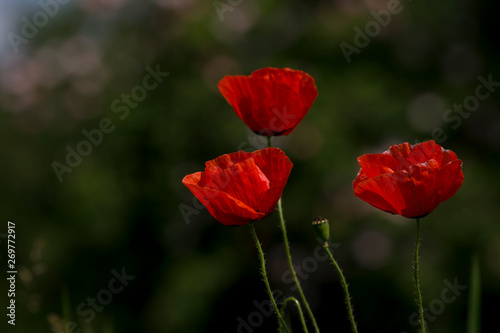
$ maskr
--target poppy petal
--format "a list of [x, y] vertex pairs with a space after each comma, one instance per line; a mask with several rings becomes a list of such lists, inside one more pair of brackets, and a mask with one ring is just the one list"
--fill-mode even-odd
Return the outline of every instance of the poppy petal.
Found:
[[262, 68], [264, 69], [257, 70], [252, 73], [252, 77], [261, 77], [284, 84], [292, 89], [293, 91], [301, 96], [303, 101], [302, 107], [307, 109], [312, 105], [318, 94], [314, 79], [308, 74], [299, 70], [293, 70], [289, 68], [278, 69], [274, 68]]
[[228, 103], [232, 106], [234, 111], [240, 119], [242, 119], [249, 128], [254, 132], [258, 132], [265, 128], [268, 128], [269, 118], [268, 112], [262, 109], [259, 105], [265, 100], [269, 101], [272, 97], [264, 90], [256, 88], [256, 82], [245, 76], [226, 76], [219, 82], [218, 87], [221, 93]]
[[440, 182], [440, 186], [443, 192], [441, 201], [445, 201], [454, 196], [458, 189], [462, 186], [464, 177], [462, 169], [462, 161], [457, 159], [450, 162], [445, 165], [441, 168], [439, 176]]
[[452, 161], [458, 160], [458, 158], [456, 154], [452, 151], [443, 149], [442, 151], [441, 160], [441, 165], [442, 167], [451, 162]]
[[290, 69], [265, 68], [253, 72], [251, 76], [226, 76], [219, 82], [218, 87], [221, 93], [237, 114], [251, 130], [259, 134], [270, 136], [275, 135], [288, 135], [300, 123], [309, 110], [317, 95], [317, 90], [314, 84], [314, 79], [304, 72]]
[[366, 154], [358, 157], [358, 161], [364, 174], [369, 178], [385, 173], [392, 173], [398, 170], [398, 162], [394, 158], [394, 157], [388, 154]]
[[390, 147], [388, 153], [395, 158], [396, 161], [401, 162], [405, 160], [409, 157], [411, 151], [411, 147], [409, 143], [405, 143], [398, 145], [394, 145]]
[[236, 199], [243, 202], [258, 211], [259, 205], [261, 198], [270, 186], [269, 181], [263, 172], [257, 166], [253, 158], [249, 158], [245, 160], [231, 166], [231, 167], [222, 169], [216, 173], [210, 173], [206, 172], [201, 178], [199, 184], [200, 186], [213, 189], [224, 192]]
[[287, 179], [293, 166], [292, 162], [290, 160], [281, 149], [277, 148], [268, 148], [257, 151], [253, 153], [253, 157], [257, 166], [259, 167], [269, 180], [273, 183], [277, 181], [282, 181]]
[[438, 205], [441, 201], [442, 191], [437, 190], [437, 177], [439, 169], [438, 163], [434, 160], [427, 161], [429, 162], [412, 165], [410, 169], [411, 189], [412, 195], [407, 194], [408, 201], [413, 200], [409, 202], [406, 209], [402, 211], [402, 215], [406, 217], [413, 218], [426, 215], [432, 212]]
[[436, 144], [434, 140], [430, 140], [413, 146], [410, 154], [408, 159], [412, 164], [423, 163], [432, 159], [436, 160], [440, 166], [441, 164], [442, 154], [443, 148], [437, 144]]
[[269, 180], [271, 185], [267, 192], [265, 194], [263, 200], [260, 201], [260, 210], [265, 212], [274, 210], [277, 203], [280, 198], [289, 177], [293, 165], [289, 158], [285, 154], [284, 152], [277, 148], [268, 148], [256, 152], [254, 158], [256, 163]]
[[267, 148], [251, 153], [240, 151], [235, 153], [223, 155], [205, 163], [206, 167], [204, 172], [199, 172], [188, 175], [182, 181], [218, 221], [225, 225], [243, 225], [253, 221], [260, 220], [269, 215], [274, 209], [281, 195], [293, 165], [283, 151], [277, 148]]
[[232, 197], [228, 194], [218, 190], [204, 187], [198, 185], [202, 172], [198, 172], [185, 176], [182, 182], [196, 197], [207, 209], [215, 219], [224, 225], [244, 225], [255, 220], [258, 220], [264, 217], [264, 213], [257, 212], [246, 204]]
[[407, 206], [401, 193], [411, 186], [409, 177], [401, 172], [397, 174], [383, 174], [372, 178], [368, 178], [363, 181], [358, 183], [354, 189], [355, 196], [356, 196], [369, 203], [375, 207], [387, 212], [395, 214], [401, 214], [401, 211]]
[[457, 159], [456, 153], [446, 150], [432, 140], [412, 146], [407, 143], [391, 146], [388, 151], [380, 154], [366, 154], [357, 158], [361, 168], [353, 182], [354, 193], [363, 200], [382, 210], [411, 218], [421, 217], [430, 213], [442, 202], [452, 197], [463, 183], [462, 161]]

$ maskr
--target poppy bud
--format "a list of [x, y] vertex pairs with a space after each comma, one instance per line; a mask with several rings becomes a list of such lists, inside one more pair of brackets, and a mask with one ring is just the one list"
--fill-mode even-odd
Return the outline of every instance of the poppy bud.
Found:
[[330, 236], [329, 220], [319, 217], [317, 217], [312, 223], [313, 229], [315, 230], [316, 234], [320, 239], [320, 240], [324, 242], [323, 247], [327, 247]]

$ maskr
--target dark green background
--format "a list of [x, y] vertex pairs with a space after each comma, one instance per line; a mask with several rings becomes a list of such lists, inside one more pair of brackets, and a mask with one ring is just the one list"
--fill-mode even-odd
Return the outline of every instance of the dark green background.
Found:
[[[500, 177], [500, 92], [494, 91], [457, 129], [442, 119], [447, 109], [474, 94], [480, 76], [500, 82], [499, 53], [497, 29], [498, 5], [493, 1], [403, 1], [399, 12], [348, 64], [339, 46], [342, 42], [353, 44], [356, 32], [374, 19], [370, 12], [387, 9], [386, 1], [234, 1], [220, 0], [231, 8], [219, 16], [212, 1], [180, 0], [136, 1], [109, 1], [87, 0], [61, 4], [58, 12], [16, 54], [8, 40], [9, 31], [20, 35], [24, 16], [30, 20], [42, 9], [35, 1], [19, 2], [16, 6], [2, 2], [0, 77], [0, 233], [6, 233], [8, 220], [16, 223], [17, 267], [17, 326], [8, 328], [2, 311], [1, 332], [51, 332], [52, 324], [65, 317], [64, 302], [73, 320], [88, 332], [237, 332], [239, 317], [246, 319], [257, 309], [253, 303], [267, 299], [259, 273], [256, 253], [248, 227], [223, 227], [204, 209], [184, 220], [179, 205], [193, 206], [193, 196], [180, 182], [186, 174], [202, 170], [205, 161], [226, 153], [264, 146], [236, 116], [215, 87], [224, 74], [246, 74], [263, 67], [289, 67], [306, 71], [315, 78], [319, 94], [308, 115], [291, 135], [275, 140], [295, 164], [282, 198], [294, 260], [298, 266], [310, 261], [317, 245], [310, 223], [318, 214], [330, 219], [335, 254], [349, 282], [360, 332], [416, 332], [407, 319], [415, 312], [411, 263], [415, 233], [415, 222], [379, 211], [353, 196], [352, 183], [359, 169], [356, 158], [363, 153], [384, 151], [392, 144], [430, 140], [433, 128], [442, 128], [448, 138], [442, 144], [463, 159], [464, 184], [456, 195], [422, 220], [421, 274], [424, 305], [437, 304], [447, 281], [468, 285], [471, 254], [479, 253], [482, 277], [482, 326], [495, 325], [500, 297]], [[335, 270], [325, 260], [301, 281], [323, 332], [349, 332], [343, 297]], [[292, 295], [291, 284], [281, 278], [287, 268], [276, 213], [255, 225], [266, 252], [272, 287]], [[82, 131], [96, 129], [103, 118], [109, 118], [116, 127], [60, 183], [52, 167], [54, 160], [64, 164], [68, 144], [73, 150], [84, 137]], [[113, 268], [136, 277], [87, 326], [76, 310], [78, 305], [108, 286]], [[110, 104], [142, 83], [149, 66], [171, 74], [122, 120]], [[463, 292], [429, 323], [432, 332], [464, 332], [468, 291]], [[3, 310], [7, 305], [5, 243], [2, 239], [0, 292]], [[271, 316], [255, 332], [273, 332], [277, 321]], [[65, 289], [70, 302], [61, 299]]]

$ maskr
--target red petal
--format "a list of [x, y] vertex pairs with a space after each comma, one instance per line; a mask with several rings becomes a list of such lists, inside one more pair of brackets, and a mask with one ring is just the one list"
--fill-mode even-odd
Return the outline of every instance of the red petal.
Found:
[[264, 129], [269, 129], [269, 124], [271, 115], [269, 114], [271, 110], [262, 105], [264, 100], [271, 100], [273, 97], [268, 94], [266, 96], [266, 91], [258, 88], [255, 81], [245, 76], [225, 76], [218, 84], [219, 90], [226, 100], [233, 108], [238, 117], [243, 120], [248, 127], [253, 131], [258, 133]]
[[255, 163], [254, 158], [249, 158], [221, 171], [217, 173], [210, 173], [206, 172], [201, 178], [198, 184], [199, 186], [217, 190], [227, 193], [230, 196], [244, 203], [253, 209], [258, 212], [269, 213], [260, 209], [262, 198], [270, 187], [270, 181]]
[[226, 76], [219, 82], [218, 86], [221, 93], [233, 108], [235, 112], [254, 132], [265, 135], [287, 135], [298, 125], [310, 108], [317, 95], [317, 90], [314, 84], [314, 79], [306, 73], [289, 69], [282, 69], [266, 68], [254, 72], [251, 76]]
[[285, 154], [284, 152], [277, 148], [267, 148], [254, 152], [254, 158], [256, 163], [269, 180], [271, 186], [260, 203], [260, 210], [262, 211], [271, 213], [274, 209], [278, 201], [281, 196], [291, 171], [293, 165], [289, 158]]
[[272, 183], [283, 180], [283, 179], [287, 179], [293, 166], [292, 162], [290, 160], [281, 149], [277, 148], [268, 148], [260, 150], [251, 153], [254, 160], [256, 164], [262, 171], [271, 182]]
[[426, 215], [433, 211], [441, 201], [441, 193], [435, 188], [437, 184], [438, 166], [436, 161], [432, 160], [427, 163], [416, 164], [411, 167], [409, 172], [404, 169], [393, 174], [385, 174], [366, 180], [358, 185], [358, 190], [355, 189], [355, 194], [365, 201], [382, 210], [401, 215], [408, 218], [414, 218]]
[[409, 218], [423, 217], [433, 211], [439, 204], [454, 195], [463, 182], [463, 174], [461, 168], [462, 163], [453, 151], [445, 150], [432, 140], [411, 146], [407, 143], [391, 146], [389, 151], [379, 154], [366, 154], [358, 158], [361, 169], [353, 183], [355, 195], [374, 206], [388, 212], [396, 213]]
[[360, 169], [354, 181], [353, 182], [353, 189], [355, 190], [358, 184], [363, 181], [367, 179], [366, 175], [364, 174], [362, 169]]
[[458, 160], [458, 158], [456, 154], [453, 151], [449, 150], [444, 150], [443, 148], [442, 152], [441, 161], [441, 165], [442, 167], [451, 162], [452, 161]]
[[228, 168], [232, 166], [237, 163], [241, 162], [249, 158], [253, 157], [253, 153], [247, 153], [243, 151], [239, 151], [234, 153], [222, 155], [212, 160], [205, 162], [205, 171], [209, 172], [213, 172], [215, 173], [220, 171], [223, 169]]
[[274, 82], [278, 82], [284, 84], [292, 89], [293, 91], [302, 96], [303, 104], [308, 110], [316, 98], [318, 94], [314, 79], [308, 74], [302, 71], [288, 68], [279, 69], [273, 68], [265, 68], [263, 69], [257, 70], [252, 73], [252, 77], [256, 78], [258, 77], [262, 77]]
[[186, 176], [181, 182], [186, 185], [197, 198], [207, 209], [216, 220], [225, 225], [244, 225], [256, 220], [263, 218], [265, 214], [257, 212], [244, 203], [232, 197], [228, 194], [217, 190], [204, 187], [198, 185], [202, 172], [198, 172]]
[[411, 147], [409, 143], [402, 143], [404, 144], [394, 145], [390, 147], [388, 153], [395, 158], [395, 160], [401, 163], [402, 161], [406, 161], [406, 160], [409, 156], [411, 151]]
[[363, 155], [358, 158], [358, 162], [367, 178], [371, 178], [381, 174], [388, 173], [392, 173], [398, 171], [399, 165], [396, 159], [391, 155], [386, 153], [380, 154], [367, 154]]
[[426, 163], [415, 164], [410, 168], [411, 190], [405, 193], [407, 205], [405, 209], [403, 209], [401, 215], [410, 218], [414, 218], [424, 216], [432, 212], [438, 205], [441, 201], [442, 192], [437, 188], [439, 180], [439, 165], [435, 160], [431, 160]]
[[420, 143], [413, 146], [409, 158], [408, 156], [408, 161], [413, 164], [424, 163], [432, 159], [438, 162], [438, 165], [441, 165], [441, 161], [443, 148], [439, 145], [434, 142], [434, 140], [430, 140], [425, 142]]
[[227, 225], [242, 225], [268, 216], [274, 209], [281, 195], [291, 170], [292, 164], [284, 152], [277, 148], [268, 148], [251, 153], [238, 152], [221, 156], [213, 160], [206, 162], [206, 171], [192, 174], [185, 177], [182, 181], [206, 207], [213, 216], [221, 223]]
[[355, 195], [375, 207], [394, 214], [401, 214], [401, 212], [406, 206], [403, 194], [410, 186], [410, 177], [404, 176], [401, 171], [397, 177], [396, 174], [384, 174], [358, 182], [354, 188]]
[[462, 169], [462, 161], [457, 159], [448, 163], [442, 167], [439, 173], [439, 179], [440, 183], [439, 185], [442, 191], [442, 195], [441, 202], [445, 201], [452, 197], [461, 186], [462, 186], [464, 177]]

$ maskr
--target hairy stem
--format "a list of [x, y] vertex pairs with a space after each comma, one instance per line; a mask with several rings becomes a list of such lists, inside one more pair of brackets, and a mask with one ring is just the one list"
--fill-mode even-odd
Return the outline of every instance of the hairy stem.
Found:
[[288, 302], [291, 302], [296, 305], [297, 308], [299, 312], [300, 321], [301, 321], [303, 329], [305, 333], [308, 333], [307, 324], [306, 326], [305, 320], [301, 306], [298, 300], [294, 297], [287, 297], [284, 301], [281, 307], [281, 314], [284, 315], [284, 311]]
[[331, 262], [336, 269], [340, 277], [342, 287], [344, 291], [345, 297], [345, 301], [349, 318], [351, 324], [351, 328], [353, 333], [358, 333], [356, 321], [355, 322], [353, 311], [353, 307], [351, 303], [351, 299], [346, 280], [344, 275], [340, 267], [334, 258], [327, 244], [323, 246], [329, 257]]
[[415, 247], [414, 270], [414, 277], [416, 289], [418, 307], [419, 309], [419, 318], [421, 329], [421, 333], [426, 333], [425, 321], [424, 316], [423, 304], [420, 286], [419, 275], [419, 257], [420, 235], [420, 218], [416, 219], [417, 228], [416, 243]]
[[[282, 209], [281, 198], [280, 198], [277, 205], [280, 220], [280, 224], [283, 236], [284, 243], [288, 262], [291, 273], [296, 286], [297, 286], [300, 297], [304, 305], [314, 327], [316, 333], [319, 333], [319, 328], [313, 313], [307, 301], [299, 281], [292, 262], [289, 245], [286, 228], [285, 222]], [[271, 146], [272, 137], [268, 135], [267, 140], [268, 147], [272, 147]]]
[[290, 332], [284, 321], [279, 311], [275, 300], [271, 290], [267, 275], [264, 253], [262, 249], [261, 245], [256, 233], [255, 228], [251, 222], [249, 226], [257, 248], [261, 265], [261, 272], [266, 288], [268, 294], [270, 299], [276, 315], [278, 318], [280, 327], [284, 328], [286, 332]]
[[290, 270], [292, 274], [293, 279], [297, 288], [301, 299], [304, 305], [314, 327], [316, 333], [319, 333], [319, 328], [313, 313], [307, 301], [304, 293], [296, 274], [292, 261], [288, 239], [287, 234], [286, 228], [281, 202], [281, 198], [280, 198], [277, 205], [278, 210], [279, 214], [280, 222], [286, 253], [287, 258]]

